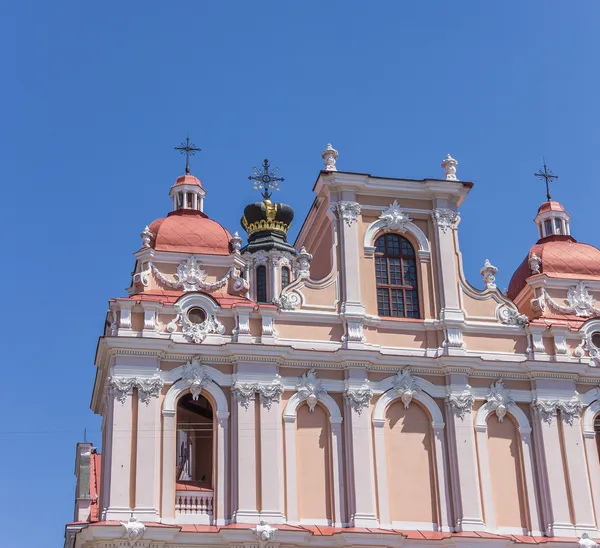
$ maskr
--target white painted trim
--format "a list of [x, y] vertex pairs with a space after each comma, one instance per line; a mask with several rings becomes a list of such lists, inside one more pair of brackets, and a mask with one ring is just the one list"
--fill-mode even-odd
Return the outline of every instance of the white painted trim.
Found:
[[[319, 394], [319, 402], [323, 404], [327, 408], [330, 417], [330, 421], [342, 421], [342, 417], [341, 412], [337, 403], [329, 394]], [[288, 401], [283, 414], [284, 419], [293, 418], [295, 419], [298, 407], [304, 400], [296, 392]], [[298, 383], [297, 378], [295, 380], [295, 386]], [[288, 387], [290, 383], [286, 383]]]
[[411, 222], [405, 223], [403, 230], [393, 230], [388, 228], [384, 219], [378, 219], [370, 224], [365, 231], [364, 235], [363, 244], [364, 251], [367, 256], [371, 255], [375, 245], [376, 238], [382, 234], [387, 233], [396, 233], [403, 234], [408, 232], [414, 236], [418, 244], [418, 251], [422, 253], [419, 255], [422, 260], [430, 257], [430, 245], [426, 235], [418, 226]]

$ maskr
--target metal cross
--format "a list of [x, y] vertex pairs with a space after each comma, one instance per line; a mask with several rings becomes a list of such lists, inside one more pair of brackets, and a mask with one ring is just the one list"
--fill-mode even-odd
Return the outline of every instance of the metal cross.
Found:
[[186, 142], [181, 144], [179, 147], [174, 147], [175, 150], [179, 150], [181, 153], [186, 155], [186, 162], [185, 173], [188, 174], [190, 173], [190, 169], [189, 160], [190, 155], [194, 155], [196, 151], [200, 151], [200, 148], [196, 148], [192, 142], [190, 145], [190, 141], [189, 137], [186, 137]]
[[550, 201], [551, 197], [549, 183], [556, 179], [560, 178], [557, 176], [552, 174], [552, 171], [548, 170], [547, 166], [544, 159], [543, 169], [533, 175], [541, 179], [545, 179], [546, 189], [547, 200]]
[[262, 170], [259, 171], [258, 167], [253, 167], [254, 172], [254, 176], [249, 176], [248, 179], [254, 182], [254, 189], [257, 190], [263, 187], [262, 195], [265, 200], [269, 199], [271, 196], [269, 189], [279, 190], [279, 182], [283, 182], [284, 178], [277, 177], [276, 174], [280, 168], [271, 169], [270, 167], [269, 160], [265, 159], [262, 166]]

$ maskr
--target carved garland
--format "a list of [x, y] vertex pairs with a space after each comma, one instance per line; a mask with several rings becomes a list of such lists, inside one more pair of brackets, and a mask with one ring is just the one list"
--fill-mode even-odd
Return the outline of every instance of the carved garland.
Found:
[[580, 317], [600, 316], [600, 309], [594, 306], [596, 302], [592, 295], [589, 292], [584, 282], [579, 282], [576, 286], [572, 287], [568, 290], [567, 296], [568, 306], [561, 305], [553, 300], [548, 294], [545, 289], [542, 289], [542, 295], [537, 299], [539, 307], [543, 310], [544, 302], [548, 304], [554, 311], [564, 314], [574, 314]]

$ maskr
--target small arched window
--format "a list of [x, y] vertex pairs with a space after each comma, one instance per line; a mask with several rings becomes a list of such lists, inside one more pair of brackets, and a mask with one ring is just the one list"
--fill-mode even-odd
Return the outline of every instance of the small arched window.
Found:
[[396, 234], [390, 233], [380, 236], [376, 241], [375, 259], [376, 263], [376, 279], [378, 314], [382, 316], [393, 317], [420, 318], [418, 298], [415, 251], [410, 242], [405, 238]]
[[267, 303], [267, 275], [266, 266], [261, 265], [256, 268], [256, 294], [258, 303]]
[[281, 271], [281, 288], [284, 289], [290, 282], [290, 271], [288, 267], [283, 267]]

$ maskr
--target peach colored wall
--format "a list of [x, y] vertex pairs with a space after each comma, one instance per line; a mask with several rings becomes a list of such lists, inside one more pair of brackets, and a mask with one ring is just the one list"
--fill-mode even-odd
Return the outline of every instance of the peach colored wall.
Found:
[[385, 330], [380, 328], [368, 327], [363, 329], [368, 343], [388, 346], [410, 348], [426, 348], [426, 334], [425, 330], [421, 331], [408, 331], [402, 332], [402, 322], [398, 321], [397, 326], [395, 330]]
[[490, 470], [497, 526], [502, 527], [522, 527], [527, 529], [527, 515], [521, 463], [520, 444], [516, 426], [508, 416], [501, 423], [493, 412], [488, 419], [488, 449], [490, 464]]
[[[305, 286], [300, 289], [305, 298], [306, 305], [329, 306], [334, 307], [338, 298], [337, 285], [337, 281], [323, 288], [310, 288]], [[311, 276], [313, 273], [311, 269]]]
[[140, 331], [143, 329], [144, 323], [144, 314], [141, 312], [132, 312], [131, 317], [131, 329], [135, 331]]
[[331, 504], [331, 459], [329, 443], [330, 436], [328, 415], [319, 404], [312, 413], [304, 402], [297, 410], [297, 427], [296, 436], [298, 495], [298, 510], [300, 519], [332, 519]]
[[276, 321], [276, 327], [280, 338], [296, 339], [322, 341], [331, 341], [340, 342], [343, 334], [343, 326], [338, 324], [334, 325], [318, 324], [307, 324], [285, 323], [280, 321]]
[[[532, 388], [530, 381], [525, 380], [503, 379], [503, 382], [506, 388], [510, 390], [531, 390]], [[468, 383], [474, 388], [489, 388], [491, 384], [497, 381], [501, 377], [499, 376], [492, 378], [470, 377]]]
[[332, 257], [333, 235], [331, 226], [324, 223], [320, 229], [324, 235], [318, 245], [309, 251], [314, 256], [311, 265], [311, 279], [318, 280], [323, 278], [329, 274], [332, 268]]
[[502, 336], [486, 335], [464, 334], [463, 339], [467, 349], [472, 350], [499, 352], [506, 352], [525, 353], [527, 346], [527, 340], [525, 335], [521, 336]]
[[252, 336], [256, 337], [260, 337], [262, 334], [262, 321], [263, 320], [254, 318], [249, 320], [250, 332]]
[[463, 304], [467, 317], [471, 318], [475, 316], [480, 317], [488, 317], [492, 319], [496, 319], [496, 310], [498, 303], [492, 298], [484, 300], [478, 300], [470, 296], [463, 291], [462, 294]]
[[437, 513], [435, 501], [434, 472], [434, 459], [430, 420], [427, 413], [414, 401], [407, 410], [399, 399], [387, 408], [385, 430], [386, 454], [388, 465], [388, 478], [390, 505], [390, 514], [392, 522], [437, 522]]
[[[387, 208], [394, 200], [388, 197], [370, 195], [368, 194], [358, 194], [357, 199], [361, 204], [365, 205], [382, 206]], [[432, 209], [432, 202], [428, 200], [422, 200], [402, 198], [399, 202], [401, 208], [414, 209]]]

